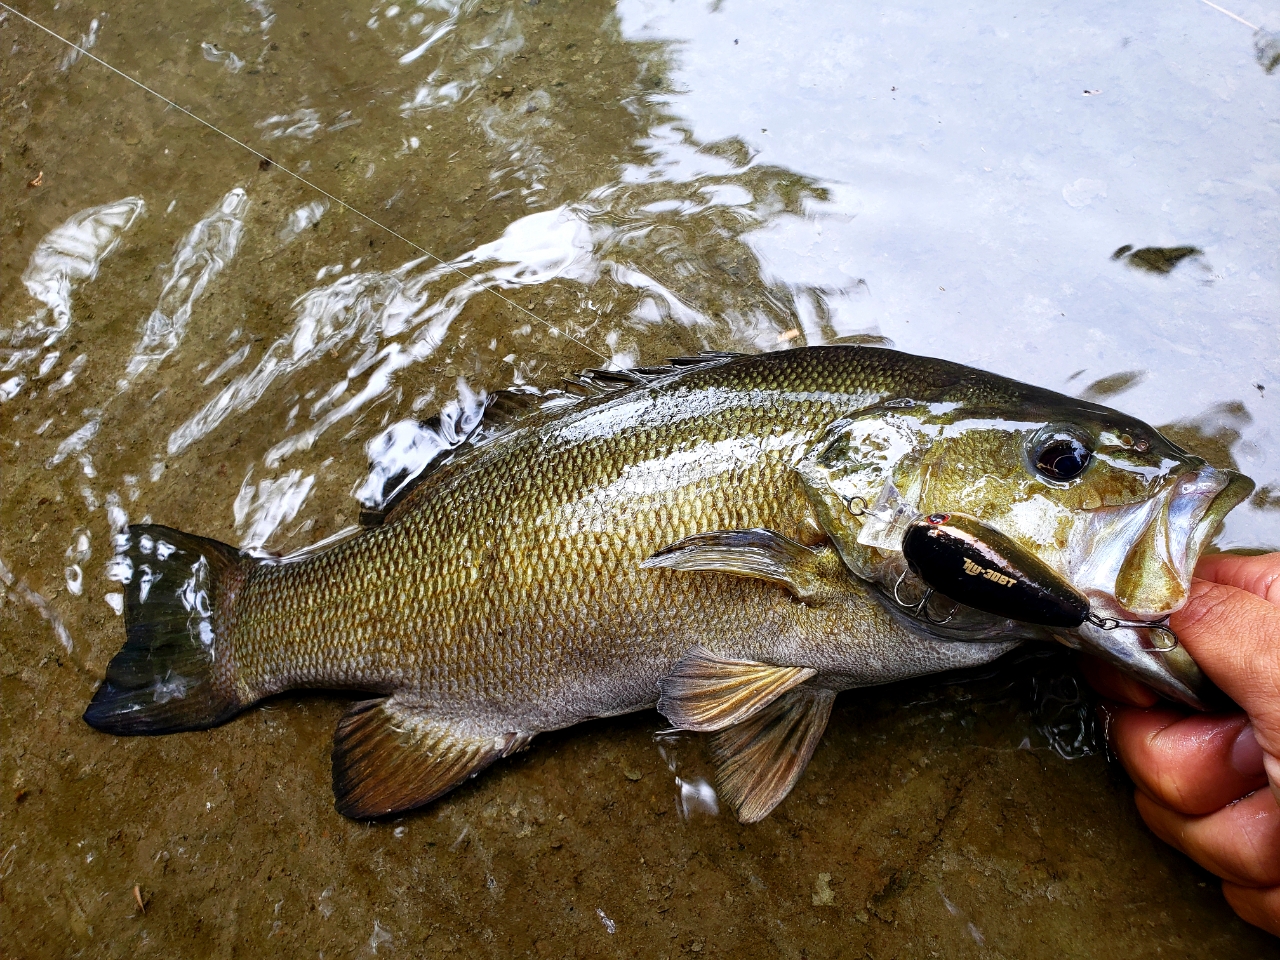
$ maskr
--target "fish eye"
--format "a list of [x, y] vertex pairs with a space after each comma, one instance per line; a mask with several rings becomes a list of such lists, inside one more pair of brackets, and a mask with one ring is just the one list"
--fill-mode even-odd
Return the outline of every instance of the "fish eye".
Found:
[[1081, 475], [1091, 462], [1092, 452], [1081, 439], [1069, 433], [1059, 431], [1041, 437], [1033, 447], [1030, 458], [1036, 472], [1046, 479], [1059, 482], [1071, 481]]

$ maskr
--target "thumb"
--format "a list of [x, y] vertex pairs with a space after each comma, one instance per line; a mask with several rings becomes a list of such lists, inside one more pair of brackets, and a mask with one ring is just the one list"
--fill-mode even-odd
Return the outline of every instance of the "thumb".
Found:
[[1254, 556], [1246, 556], [1219, 553], [1206, 555], [1199, 561], [1195, 574], [1200, 579], [1236, 587], [1254, 594], [1274, 605], [1280, 606], [1280, 552]]
[[1278, 589], [1273, 585], [1280, 581], [1280, 557], [1273, 558], [1230, 558], [1234, 561], [1268, 560], [1276, 566], [1276, 579], [1263, 583], [1267, 578], [1259, 575], [1260, 565], [1218, 561], [1199, 571], [1259, 588], [1260, 595], [1243, 586], [1194, 579], [1187, 604], [1172, 617], [1171, 626], [1191, 655], [1209, 677], [1249, 715], [1258, 742], [1268, 756], [1267, 768], [1273, 787], [1280, 786], [1280, 706], [1280, 608], [1263, 597]]

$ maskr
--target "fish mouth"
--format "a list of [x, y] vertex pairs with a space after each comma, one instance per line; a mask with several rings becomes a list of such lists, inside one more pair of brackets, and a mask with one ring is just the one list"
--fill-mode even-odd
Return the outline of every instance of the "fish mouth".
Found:
[[[1149, 505], [1144, 526], [1116, 574], [1112, 591], [1089, 591], [1096, 613], [1121, 620], [1163, 621], [1186, 602], [1195, 565], [1226, 515], [1252, 493], [1255, 482], [1235, 471], [1217, 469], [1203, 463], [1177, 477], [1164, 497]], [[1107, 630], [1091, 622], [1080, 627], [1075, 640], [1090, 652], [1112, 662], [1166, 696], [1203, 710], [1222, 697], [1180, 643], [1167, 650], [1169, 634], [1143, 627], [1123, 626]]]
[[1198, 467], [1178, 476], [1164, 495], [1152, 503], [1144, 527], [1126, 556], [1116, 576], [1113, 597], [1117, 608], [1109, 613], [1131, 619], [1157, 619], [1168, 616], [1186, 602], [1195, 565], [1225, 516], [1253, 491], [1254, 482], [1233, 470], [1220, 470], [1202, 463]]
[[1225, 476], [1228, 481], [1209, 502], [1193, 528], [1187, 544], [1185, 566], [1188, 572], [1194, 571], [1195, 564], [1226, 516], [1252, 494], [1257, 485], [1251, 478], [1232, 470], [1214, 471]]

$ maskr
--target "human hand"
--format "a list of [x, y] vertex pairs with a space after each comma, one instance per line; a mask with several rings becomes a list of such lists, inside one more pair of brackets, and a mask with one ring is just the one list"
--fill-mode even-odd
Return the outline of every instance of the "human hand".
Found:
[[1223, 892], [1233, 909], [1246, 921], [1280, 936], [1280, 554], [1250, 557], [1220, 554], [1201, 558], [1187, 604], [1172, 617], [1171, 627], [1207, 676], [1243, 708], [1243, 712], [1189, 715], [1186, 710], [1159, 704], [1155, 692], [1100, 661], [1086, 658], [1085, 675], [1106, 699], [1110, 743], [1137, 786], [1136, 801], [1140, 814], [1156, 835], [1223, 879]]

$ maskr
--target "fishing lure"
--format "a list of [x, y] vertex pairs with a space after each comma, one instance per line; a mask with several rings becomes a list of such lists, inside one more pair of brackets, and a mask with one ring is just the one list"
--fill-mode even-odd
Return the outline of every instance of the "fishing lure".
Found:
[[1090, 601], [1049, 566], [1000, 531], [967, 514], [951, 512], [923, 515], [914, 510], [889, 483], [874, 506], [867, 508], [857, 501], [849, 504], [855, 514], [867, 517], [866, 537], [860, 536], [860, 542], [902, 552], [908, 568], [927, 588], [923, 597], [910, 603], [899, 594], [905, 572], [893, 589], [894, 601], [914, 615], [939, 625], [950, 621], [950, 616], [938, 622], [929, 612], [928, 603], [935, 591], [957, 603], [1009, 620], [1061, 629], [1075, 629], [1087, 622], [1107, 631], [1123, 627], [1149, 629], [1153, 648], [1166, 651], [1176, 648], [1179, 640], [1165, 621], [1127, 620], [1100, 616], [1091, 609]]
[[915, 519], [908, 527], [902, 542], [902, 552], [911, 571], [930, 587], [953, 600], [994, 615], [1024, 622], [1067, 629], [1076, 628], [1088, 620], [1090, 601], [1044, 563], [1003, 534], [971, 516], [957, 513], [937, 513]]

